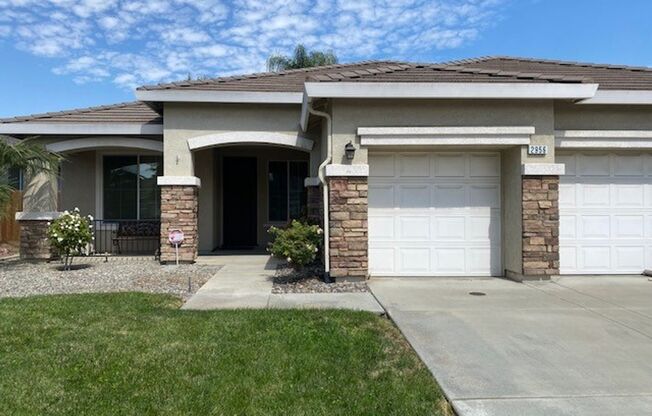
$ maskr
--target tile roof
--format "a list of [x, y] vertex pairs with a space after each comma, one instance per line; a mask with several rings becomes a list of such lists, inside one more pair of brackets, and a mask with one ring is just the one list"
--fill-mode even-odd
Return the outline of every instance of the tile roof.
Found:
[[303, 92], [303, 85], [308, 77], [331, 72], [364, 70], [387, 66], [401, 64], [394, 61], [363, 61], [358, 63], [344, 64], [337, 64], [303, 69], [289, 70], [278, 72], [268, 72], [208, 79], [204, 80], [189, 80], [156, 85], [142, 86], [137, 90], [212, 90], [235, 91], [274, 92]]
[[396, 64], [366, 70], [331, 72], [309, 76], [308, 81], [327, 82], [441, 82], [524, 83], [574, 83], [593, 82], [585, 77], [575, 75], [571, 76], [565, 75], [547, 74], [530, 71], [510, 71], [498, 69], [481, 68], [459, 65], [433, 64]]
[[606, 90], [652, 90], [652, 68], [620, 65], [600, 64], [553, 60], [500, 56], [488, 56], [472, 59], [468, 59], [449, 62], [445, 64], [486, 69], [508, 71], [541, 73], [551, 76], [576, 76], [583, 77], [599, 84], [599, 89]]
[[[258, 73], [201, 80], [183, 81], [142, 87], [138, 90], [200, 90], [274, 92], [303, 92], [304, 82], [425, 82], [574, 83], [598, 82], [601, 90], [652, 90], [652, 68], [617, 65], [598, 64], [500, 56], [488, 56], [477, 58], [452, 61], [436, 64], [424, 64], [395, 61], [367, 61], [277, 72]], [[140, 101], [118, 104], [0, 119], [0, 123], [33, 122], [65, 122], [86, 123], [101, 122], [162, 124], [162, 116]]]
[[450, 82], [553, 83], [600, 83], [600, 89], [615, 89], [652, 90], [652, 68], [615, 65], [605, 65], [537, 59], [496, 56], [446, 62], [439, 64], [424, 64], [395, 61], [370, 61], [267, 73], [259, 73], [202, 80], [185, 81], [140, 87], [139, 90], [212, 90], [235, 91], [277, 92], [302, 92], [304, 82]]
[[141, 102], [130, 102], [116, 104], [63, 111], [29, 115], [10, 118], [0, 119], [0, 123], [34, 122], [53, 123], [65, 122], [80, 123], [110, 122], [125, 123], [162, 124], [162, 116]]

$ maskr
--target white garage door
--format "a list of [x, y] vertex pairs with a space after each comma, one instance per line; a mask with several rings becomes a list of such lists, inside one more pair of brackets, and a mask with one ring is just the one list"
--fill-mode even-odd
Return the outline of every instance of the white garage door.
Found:
[[560, 178], [560, 273], [567, 274], [641, 273], [645, 268], [652, 268], [652, 156], [611, 153], [575, 153], [558, 154], [558, 160], [566, 165], [566, 174]]
[[378, 153], [369, 154], [370, 175], [369, 180], [369, 266], [371, 276], [445, 276], [500, 275], [500, 155], [496, 153]]

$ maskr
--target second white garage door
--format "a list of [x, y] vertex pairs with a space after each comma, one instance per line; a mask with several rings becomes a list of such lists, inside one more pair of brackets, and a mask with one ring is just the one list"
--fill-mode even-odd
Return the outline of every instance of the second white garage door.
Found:
[[369, 183], [369, 266], [371, 276], [487, 276], [501, 274], [500, 253], [500, 154], [495, 152], [477, 153], [396, 153], [370, 152], [369, 159], [370, 172]]
[[561, 153], [556, 158], [566, 165], [566, 174], [560, 178], [560, 273], [565, 274], [601, 274], [640, 273], [646, 268], [652, 268], [652, 157], [646, 154], [581, 152]]

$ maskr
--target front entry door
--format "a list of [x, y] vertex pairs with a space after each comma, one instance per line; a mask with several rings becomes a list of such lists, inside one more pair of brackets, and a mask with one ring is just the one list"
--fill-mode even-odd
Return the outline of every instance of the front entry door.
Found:
[[225, 157], [223, 161], [223, 226], [224, 248], [250, 248], [257, 246], [257, 160], [253, 157]]

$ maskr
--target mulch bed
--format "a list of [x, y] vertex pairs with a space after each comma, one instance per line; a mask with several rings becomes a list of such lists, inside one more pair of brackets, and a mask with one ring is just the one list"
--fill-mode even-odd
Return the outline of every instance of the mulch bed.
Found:
[[320, 265], [306, 266], [302, 271], [297, 271], [285, 264], [281, 264], [277, 268], [273, 281], [272, 294], [302, 293], [344, 293], [367, 292], [367, 288], [366, 281], [357, 282], [337, 281], [334, 283], [325, 283], [322, 278], [323, 274], [323, 267]]

